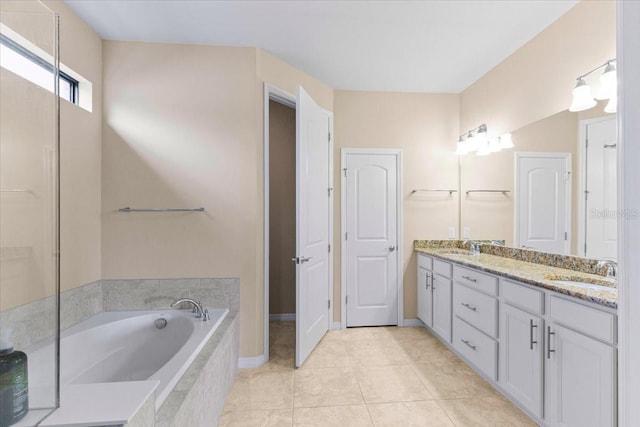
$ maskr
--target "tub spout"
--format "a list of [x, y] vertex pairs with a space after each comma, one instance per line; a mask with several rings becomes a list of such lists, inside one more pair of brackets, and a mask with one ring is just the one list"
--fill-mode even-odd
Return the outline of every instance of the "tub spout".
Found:
[[202, 318], [203, 321], [207, 321], [211, 318], [209, 318], [208, 310], [202, 308], [201, 304], [194, 300], [190, 298], [181, 298], [172, 303], [170, 307], [174, 307], [179, 304], [185, 302], [191, 303], [195, 307], [196, 311], [196, 318]]

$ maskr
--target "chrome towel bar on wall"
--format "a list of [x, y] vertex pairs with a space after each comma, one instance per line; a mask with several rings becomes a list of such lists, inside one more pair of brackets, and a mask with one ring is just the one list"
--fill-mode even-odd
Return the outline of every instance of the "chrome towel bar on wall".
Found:
[[204, 212], [205, 210], [203, 207], [199, 208], [138, 208], [125, 207], [117, 210], [120, 212]]
[[501, 193], [505, 195], [511, 191], [509, 190], [468, 190], [467, 189], [466, 194], [469, 195], [469, 193]]
[[413, 189], [410, 194], [412, 195], [417, 192], [447, 192], [451, 195], [453, 193], [457, 192], [457, 190], [443, 189]]

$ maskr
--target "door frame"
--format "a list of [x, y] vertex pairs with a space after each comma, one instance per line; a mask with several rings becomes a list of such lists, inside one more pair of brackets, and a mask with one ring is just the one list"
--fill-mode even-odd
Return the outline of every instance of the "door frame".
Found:
[[[341, 148], [341, 171], [345, 171], [347, 156], [350, 154], [387, 154], [396, 156], [397, 177], [396, 184], [396, 198], [397, 220], [396, 226], [397, 242], [396, 246], [397, 266], [397, 301], [398, 307], [397, 311], [398, 317], [397, 321], [398, 327], [404, 326], [404, 314], [403, 269], [404, 265], [403, 250], [403, 207], [402, 184], [402, 162], [403, 149], [353, 148]], [[345, 330], [347, 326], [346, 293], [347, 271], [346, 267], [347, 263], [346, 244], [345, 236], [347, 220], [346, 215], [346, 196], [347, 191], [345, 174], [341, 172], [341, 235], [340, 239], [341, 249], [341, 328]]]
[[587, 218], [585, 194], [587, 181], [587, 154], [586, 149], [587, 127], [592, 124], [608, 120], [616, 120], [616, 114], [596, 118], [579, 120], [578, 155], [579, 168], [578, 219], [578, 234], [577, 251], [580, 256], [586, 257], [585, 245], [586, 243], [586, 222]]
[[567, 239], [565, 240], [564, 251], [562, 255], [566, 255], [570, 254], [572, 237], [572, 222], [571, 224], [572, 213], [571, 209], [572, 205], [572, 178], [573, 174], [572, 167], [572, 157], [571, 153], [561, 152], [514, 152], [515, 161], [514, 174], [514, 242], [516, 247], [520, 248], [521, 246], [519, 231], [519, 201], [521, 196], [518, 191], [519, 177], [519, 159], [529, 157], [539, 157], [548, 158], [563, 157], [565, 160], [566, 169], [569, 173], [570, 177], [566, 182], [566, 210], [565, 219], [567, 226]]
[[[260, 363], [255, 364], [256, 368], [269, 360], [269, 259], [270, 253], [269, 236], [269, 223], [270, 219], [269, 210], [270, 206], [269, 201], [269, 175], [270, 171], [269, 142], [269, 122], [270, 116], [269, 101], [272, 100], [292, 108], [297, 109], [297, 101], [296, 96], [289, 93], [265, 82], [263, 95], [263, 354]], [[329, 162], [328, 181], [331, 189], [333, 186], [333, 113], [329, 112], [329, 123], [331, 138], [329, 145]], [[329, 241], [333, 243], [333, 222], [334, 192], [331, 190], [329, 202]], [[333, 307], [333, 256], [329, 256], [329, 274], [328, 295], [331, 307]], [[329, 312], [329, 325], [333, 325], [333, 311], [332, 308]], [[296, 150], [298, 149], [296, 139]], [[296, 257], [295, 253], [291, 256]]]

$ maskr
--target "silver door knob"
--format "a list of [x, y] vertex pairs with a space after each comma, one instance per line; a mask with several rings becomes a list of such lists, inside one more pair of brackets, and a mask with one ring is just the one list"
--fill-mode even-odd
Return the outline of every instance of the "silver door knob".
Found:
[[310, 261], [313, 258], [311, 257], [305, 258], [307, 257], [305, 257], [301, 257], [300, 262], [303, 263]]
[[388, 247], [389, 251], [393, 252], [394, 250], [395, 252], [396, 247], [392, 245], [393, 246], [390, 246]]

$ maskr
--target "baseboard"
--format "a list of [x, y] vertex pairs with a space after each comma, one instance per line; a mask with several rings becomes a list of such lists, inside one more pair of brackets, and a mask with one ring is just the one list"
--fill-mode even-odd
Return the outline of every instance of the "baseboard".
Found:
[[419, 319], [404, 319], [402, 323], [402, 327], [424, 327], [424, 326], [423, 322]]
[[269, 320], [272, 321], [295, 321], [296, 319], [296, 314], [294, 313], [284, 313], [280, 314], [269, 314]]
[[240, 357], [238, 363], [238, 367], [242, 369], [247, 368], [254, 368], [258, 367], [262, 365], [267, 361], [264, 355], [260, 355], [253, 357]]
[[331, 330], [338, 330], [342, 329], [342, 325], [341, 322], [333, 322], [331, 325]]

